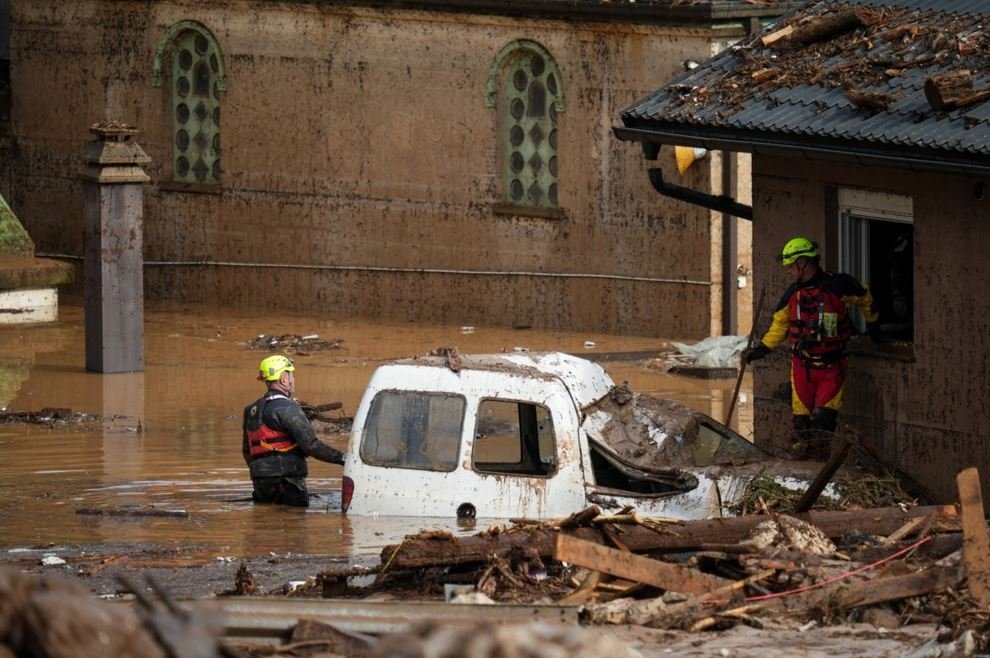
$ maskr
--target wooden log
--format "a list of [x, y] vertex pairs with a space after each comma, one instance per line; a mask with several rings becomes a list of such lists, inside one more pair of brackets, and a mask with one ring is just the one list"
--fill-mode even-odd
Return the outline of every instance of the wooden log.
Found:
[[846, 90], [845, 97], [857, 107], [881, 111], [887, 110], [890, 104], [894, 101], [894, 97], [888, 94], [873, 92], [862, 92], [854, 89]]
[[[382, 552], [382, 564], [389, 562], [391, 569], [411, 569], [432, 566], [485, 562], [493, 555], [504, 556], [515, 547], [532, 547], [543, 557], [553, 556], [557, 533], [554, 528], [536, 527], [491, 536], [477, 535], [468, 537], [436, 539], [409, 536], [401, 545], [386, 546]], [[679, 551], [696, 549], [704, 545], [739, 542], [758, 524], [768, 518], [764, 515], [745, 516], [684, 522], [670, 525], [668, 531], [660, 533], [638, 525], [625, 526], [623, 542], [632, 552], [662, 550]], [[925, 506], [903, 510], [899, 507], [846, 511], [814, 511], [794, 516], [819, 528], [832, 539], [855, 531], [885, 536], [899, 528], [909, 519], [934, 513], [941, 516], [949, 526], [957, 516], [955, 506]], [[585, 540], [606, 543], [597, 528], [576, 528], [566, 534]]]
[[693, 594], [704, 594], [727, 585], [729, 581], [678, 565], [644, 557], [561, 534], [556, 538], [555, 560], [569, 562], [576, 565], [665, 590]]
[[887, 41], [891, 41], [903, 39], [909, 35], [913, 40], [918, 34], [920, 29], [918, 23], [914, 22], [893, 27], [883, 32], [879, 35], [879, 39]]
[[[931, 561], [940, 559], [961, 549], [963, 544], [962, 534], [958, 532], [950, 532], [942, 534], [934, 535], [931, 540], [917, 548], [911, 555], [920, 558], [925, 558]], [[848, 552], [852, 562], [868, 564], [885, 558], [892, 554], [909, 547], [917, 541], [913, 539], [909, 541], [903, 541], [888, 545], [879, 544]]]
[[952, 567], [932, 567], [919, 573], [913, 573], [900, 576], [876, 578], [870, 581], [864, 586], [855, 586], [839, 596], [838, 603], [841, 608], [853, 608], [871, 605], [925, 595], [957, 586], [962, 580], [960, 569]]
[[958, 473], [957, 478], [964, 540], [963, 547], [963, 558], [966, 566], [969, 589], [972, 595], [986, 608], [990, 603], [990, 550], [978, 470], [974, 468], [968, 468]]
[[921, 572], [891, 577], [881, 577], [867, 581], [857, 580], [843, 581], [801, 594], [772, 598], [724, 612], [728, 614], [738, 611], [751, 612], [755, 611], [784, 610], [793, 613], [818, 607], [828, 602], [842, 609], [849, 609], [925, 595], [959, 585], [964, 577], [959, 567], [931, 567]]
[[869, 14], [861, 8], [854, 8], [818, 16], [806, 23], [797, 27], [789, 34], [772, 42], [769, 46], [775, 48], [796, 45], [806, 45], [827, 40], [866, 25], [871, 21]]
[[595, 518], [601, 515], [601, 509], [596, 505], [592, 505], [584, 510], [575, 513], [566, 518], [557, 525], [562, 529], [585, 526], [589, 524]]
[[942, 74], [929, 77], [925, 82], [924, 91], [926, 98], [934, 110], [945, 110], [955, 106], [957, 102], [974, 94], [971, 73], [968, 69], [960, 69]]
[[836, 449], [832, 451], [831, 456], [796, 505], [795, 511], [800, 513], [809, 511], [817, 500], [838, 469], [844, 463], [852, 444], [846, 439], [840, 437]]

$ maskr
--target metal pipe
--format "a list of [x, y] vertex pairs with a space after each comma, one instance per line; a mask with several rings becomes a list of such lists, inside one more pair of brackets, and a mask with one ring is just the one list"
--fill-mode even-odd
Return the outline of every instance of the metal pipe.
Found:
[[[738, 267], [738, 242], [737, 219], [731, 213], [723, 211], [721, 216], [722, 230], [722, 335], [736, 335], [738, 322], [738, 299], [736, 281]], [[722, 196], [729, 198], [735, 198], [737, 186], [737, 154], [730, 152], [722, 152]]]
[[278, 643], [287, 638], [300, 619], [309, 619], [331, 624], [345, 631], [377, 635], [407, 630], [415, 623], [430, 620], [439, 620], [446, 624], [472, 624], [484, 620], [500, 623], [525, 623], [536, 622], [571, 625], [578, 625], [580, 607], [575, 605], [532, 605], [516, 604], [480, 605], [409, 601], [375, 601], [340, 599], [311, 599], [236, 597], [226, 597], [199, 601], [182, 601], [178, 604], [189, 611], [200, 605], [219, 611], [224, 619], [225, 635], [228, 639], [252, 642]]
[[733, 199], [725, 195], [718, 196], [666, 182], [660, 169], [651, 167], [648, 171], [649, 179], [655, 190], [662, 195], [720, 212], [728, 213], [746, 220], [752, 220], [752, 207], [737, 202]]
[[[542, 278], [581, 279], [598, 279], [616, 281], [710, 286], [712, 281], [696, 280], [681, 278], [666, 278], [584, 273], [561, 273], [514, 271], [490, 271], [430, 268], [396, 268], [390, 267], [273, 263], [261, 263], [201, 260], [197, 261], [144, 261], [145, 267], [192, 267], [201, 266], [257, 268], [294, 269], [329, 271], [428, 274], [445, 274], [479, 276], [508, 276]], [[35, 255], [40, 257], [71, 260], [81, 260], [80, 256], [40, 252]]]

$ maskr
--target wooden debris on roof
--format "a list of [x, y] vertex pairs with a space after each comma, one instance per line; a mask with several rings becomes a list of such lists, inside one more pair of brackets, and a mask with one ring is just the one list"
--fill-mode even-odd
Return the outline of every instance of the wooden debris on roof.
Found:
[[853, 89], [845, 91], [845, 97], [857, 107], [880, 111], [886, 110], [894, 100], [892, 96], [888, 94], [872, 92], [863, 92]]
[[924, 87], [925, 96], [932, 108], [940, 111], [963, 107], [987, 100], [990, 96], [990, 89], [974, 91], [971, 73], [969, 69], [960, 69], [932, 76], [926, 80]]
[[[769, 46], [778, 48], [796, 45], [806, 45], [828, 40], [856, 29], [872, 25], [881, 20], [879, 12], [860, 7], [856, 7], [812, 17], [808, 22], [793, 28], [790, 32], [770, 41]], [[779, 34], [789, 28], [785, 28], [775, 33]], [[773, 38], [773, 34], [767, 38]]]

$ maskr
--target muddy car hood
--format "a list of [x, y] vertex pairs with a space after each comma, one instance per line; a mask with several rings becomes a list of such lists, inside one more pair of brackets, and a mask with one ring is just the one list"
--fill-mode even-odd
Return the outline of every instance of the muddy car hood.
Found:
[[750, 479], [762, 473], [777, 478], [792, 478], [796, 481], [811, 481], [823, 465], [819, 462], [786, 460], [775, 458], [729, 428], [704, 414], [672, 400], [655, 398], [616, 387], [609, 395], [584, 408], [584, 424], [590, 444], [611, 455], [613, 459], [637, 470], [670, 478], [675, 472], [706, 473], [716, 477], [730, 473], [734, 476]]

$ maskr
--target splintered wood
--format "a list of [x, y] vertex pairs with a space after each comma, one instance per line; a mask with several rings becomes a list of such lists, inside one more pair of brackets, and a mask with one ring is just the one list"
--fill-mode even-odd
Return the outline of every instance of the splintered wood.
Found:
[[558, 535], [555, 553], [555, 559], [634, 581], [670, 591], [698, 594], [703, 594], [727, 585], [729, 581], [677, 565], [671, 564], [610, 548], [564, 535]]
[[960, 472], [957, 476], [964, 539], [963, 550], [963, 557], [966, 565], [968, 582], [971, 594], [985, 607], [990, 605], [990, 551], [979, 476], [977, 469], [970, 468]]

